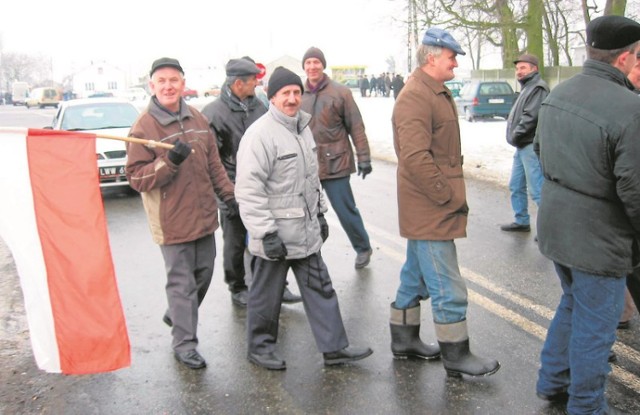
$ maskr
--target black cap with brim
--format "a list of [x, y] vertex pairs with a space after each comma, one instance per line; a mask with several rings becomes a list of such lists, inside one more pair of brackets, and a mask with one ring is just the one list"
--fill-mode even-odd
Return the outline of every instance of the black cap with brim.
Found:
[[166, 67], [172, 67], [178, 70], [184, 75], [184, 71], [180, 64], [178, 60], [173, 58], [164, 57], [158, 59], [153, 62], [150, 72], [150, 78], [155, 71], [161, 68]]
[[225, 68], [227, 76], [243, 76], [256, 75], [260, 73], [260, 69], [256, 65], [256, 64], [244, 58], [239, 59], [232, 59], [228, 61]]
[[625, 17], [616, 15], [607, 15], [596, 18], [589, 23], [586, 30], [587, 36], [587, 45], [596, 49], [605, 50], [614, 50], [623, 48], [632, 44], [640, 40], [640, 23]]

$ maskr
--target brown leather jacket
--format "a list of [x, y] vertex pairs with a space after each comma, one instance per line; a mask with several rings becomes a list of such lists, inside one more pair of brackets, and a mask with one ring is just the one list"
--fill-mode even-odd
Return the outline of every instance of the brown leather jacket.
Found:
[[317, 148], [320, 180], [347, 177], [356, 171], [353, 151], [349, 137], [355, 146], [358, 163], [370, 161], [370, 151], [362, 117], [349, 88], [334, 81], [325, 75], [323, 79], [314, 90], [307, 81], [302, 99], [301, 109], [312, 115], [310, 126]]
[[221, 162], [215, 137], [209, 128], [207, 119], [194, 108], [182, 101], [180, 111], [176, 116], [165, 111], [152, 99], [147, 110], [142, 113], [130, 130], [130, 136], [174, 144], [178, 139], [189, 143], [195, 151], [177, 167], [167, 157], [168, 150], [157, 147], [148, 147], [141, 144], [127, 143], [128, 158], [126, 168], [126, 173], [131, 187], [140, 192], [154, 241], [158, 244], [165, 245], [190, 242], [211, 234], [218, 228], [217, 204], [214, 192], [225, 202], [234, 198], [234, 188]]

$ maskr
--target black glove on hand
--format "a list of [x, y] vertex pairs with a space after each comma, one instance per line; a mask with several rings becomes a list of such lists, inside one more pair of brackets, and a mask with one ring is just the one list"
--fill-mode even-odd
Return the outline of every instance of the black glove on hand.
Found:
[[322, 236], [322, 241], [325, 242], [329, 235], [329, 227], [327, 222], [322, 213], [321, 213], [317, 215], [320, 227], [321, 238]]
[[227, 217], [230, 219], [234, 219], [239, 217], [240, 216], [239, 211], [239, 206], [235, 198], [234, 198], [224, 202], [228, 210]]
[[174, 148], [169, 151], [167, 157], [172, 163], [176, 165], [180, 165], [191, 153], [192, 148], [191, 145], [179, 140], [174, 144]]
[[288, 252], [283, 242], [278, 235], [276, 231], [265, 235], [263, 239], [263, 246], [266, 256], [271, 259], [284, 260]]
[[363, 180], [364, 180], [366, 176], [372, 172], [372, 168], [370, 160], [365, 162], [359, 162], [358, 165], [358, 175], [362, 175]]

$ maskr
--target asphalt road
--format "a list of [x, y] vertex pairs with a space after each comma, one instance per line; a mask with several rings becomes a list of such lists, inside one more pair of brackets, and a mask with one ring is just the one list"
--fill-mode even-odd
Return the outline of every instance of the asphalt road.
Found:
[[[283, 306], [278, 349], [287, 362], [287, 371], [273, 372], [259, 368], [246, 361], [245, 310], [233, 307], [223, 279], [220, 255], [216, 261], [215, 280], [200, 310], [199, 349], [209, 364], [205, 370], [193, 371], [178, 365], [171, 354], [169, 329], [160, 321], [166, 305], [164, 268], [159, 249], [151, 240], [140, 198], [112, 191], [104, 194], [112, 251], [132, 348], [132, 367], [105, 374], [73, 377], [39, 372], [31, 354], [15, 268], [4, 245], [0, 245], [0, 361], [0, 414], [467, 414], [555, 414], [561, 411], [536, 398], [535, 391], [540, 349], [561, 291], [550, 262], [541, 256], [531, 234], [508, 234], [500, 231], [498, 225], [512, 220], [506, 189], [484, 181], [466, 180], [470, 210], [468, 238], [456, 241], [461, 269], [468, 282], [470, 303], [468, 316], [473, 352], [500, 360], [502, 369], [489, 378], [448, 379], [440, 362], [395, 361], [390, 353], [389, 304], [393, 300], [406, 244], [398, 234], [394, 164], [375, 160], [373, 173], [364, 181], [353, 175], [352, 185], [375, 250], [369, 267], [359, 271], [352, 268], [355, 255], [333, 212], [327, 215], [331, 231], [323, 252], [337, 292], [349, 339], [353, 345], [368, 345], [374, 349], [373, 356], [349, 366], [324, 368], [301, 305]], [[615, 407], [640, 414], [640, 359], [639, 322], [636, 315], [629, 331], [618, 331], [619, 340], [614, 347], [619, 359], [612, 367], [606, 394]], [[0, 106], [0, 125], [43, 126], [53, 111]], [[422, 340], [436, 341], [427, 302], [423, 307]], [[294, 279], [290, 278], [292, 291], [298, 291]]]

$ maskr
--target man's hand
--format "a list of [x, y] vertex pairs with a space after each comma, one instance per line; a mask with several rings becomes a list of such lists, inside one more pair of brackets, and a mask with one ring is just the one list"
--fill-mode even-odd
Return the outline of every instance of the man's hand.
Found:
[[266, 256], [271, 259], [284, 260], [288, 253], [286, 247], [283, 242], [278, 235], [276, 231], [265, 235], [263, 239], [263, 246]]
[[179, 140], [174, 144], [174, 148], [168, 152], [167, 156], [170, 161], [177, 166], [181, 164], [191, 153], [192, 148], [191, 145]]
[[323, 243], [324, 242], [325, 242], [329, 235], [329, 227], [327, 222], [325, 218], [324, 219], [324, 214], [321, 213], [317, 215], [317, 216], [320, 226], [320, 231]]
[[233, 198], [229, 200], [224, 202], [228, 210], [227, 217], [230, 219], [234, 219], [239, 217], [240, 215], [239, 210], [239, 206], [235, 198]]
[[363, 180], [364, 180], [366, 176], [372, 172], [372, 168], [370, 160], [365, 162], [359, 162], [358, 165], [358, 175], [362, 175]]

